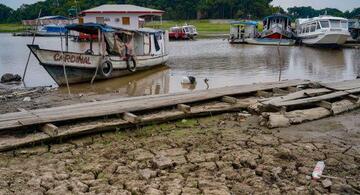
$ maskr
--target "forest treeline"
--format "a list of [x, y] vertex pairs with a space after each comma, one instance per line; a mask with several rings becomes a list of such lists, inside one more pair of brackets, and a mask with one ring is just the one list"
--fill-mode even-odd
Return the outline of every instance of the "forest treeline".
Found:
[[296, 7], [290, 8], [286, 11], [279, 7], [274, 7], [270, 4], [272, 0], [47, 0], [28, 5], [24, 4], [19, 9], [14, 10], [4, 5], [0, 4], [0, 23], [16, 23], [26, 19], [32, 19], [37, 18], [39, 11], [42, 10], [42, 16], [53, 15], [59, 15], [68, 16], [77, 12], [91, 8], [100, 5], [108, 3], [127, 4], [131, 4], [164, 10], [166, 11], [164, 19], [176, 20], [185, 19], [217, 19], [224, 18], [222, 19], [244, 18], [259, 19], [271, 14], [279, 12], [286, 13], [295, 18], [304, 17], [312, 17], [327, 13], [331, 15], [351, 18], [360, 15], [360, 8], [349, 11], [343, 12], [337, 9], [333, 9], [329, 8], [320, 10], [316, 10], [311, 7]]

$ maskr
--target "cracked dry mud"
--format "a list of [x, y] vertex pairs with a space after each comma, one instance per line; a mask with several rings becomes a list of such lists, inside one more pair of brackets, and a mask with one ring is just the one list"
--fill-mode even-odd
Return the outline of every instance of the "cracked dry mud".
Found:
[[[121, 130], [107, 134], [89, 136], [73, 140], [68, 140], [61, 144], [41, 146], [0, 154], [0, 194], [163, 194], [299, 194], [359, 194], [360, 188], [360, 111], [287, 128], [270, 130], [258, 126], [259, 118], [255, 115], [245, 119], [236, 114], [229, 114], [197, 119], [192, 119], [135, 129]], [[323, 178], [317, 181], [311, 179], [310, 175], [318, 160], [324, 160], [326, 166], [323, 174], [331, 178]]]

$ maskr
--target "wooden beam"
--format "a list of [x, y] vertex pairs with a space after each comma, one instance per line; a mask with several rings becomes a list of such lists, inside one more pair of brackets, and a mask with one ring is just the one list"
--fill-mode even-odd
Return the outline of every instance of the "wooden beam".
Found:
[[183, 104], [178, 104], [177, 107], [177, 109], [185, 113], [190, 113], [191, 111], [191, 106]]
[[127, 121], [133, 124], [136, 124], [141, 122], [141, 118], [140, 118], [134, 114], [127, 112], [123, 114], [123, 120]]
[[341, 91], [337, 91], [339, 92], [336, 92], [320, 96], [319, 96], [308, 98], [294, 100], [282, 102], [276, 102], [270, 103], [273, 105], [278, 107], [285, 106], [303, 105], [304, 104], [314, 103], [332, 99], [342, 97], [349, 95], [347, 92]]
[[258, 90], [256, 95], [259, 97], [261, 97], [268, 98], [273, 96], [273, 93], [264, 91], [262, 90]]
[[227, 96], [223, 96], [221, 99], [222, 102], [228, 103], [234, 105], [232, 104], [237, 104], [238, 100], [238, 99], [233, 97]]
[[286, 95], [290, 93], [289, 91], [281, 89], [282, 88], [274, 88], [273, 91], [275, 94]]
[[52, 137], [54, 137], [58, 135], [58, 127], [53, 124], [49, 123], [48, 123], [44, 125], [39, 129], [43, 132]]
[[317, 106], [325, 108], [329, 110], [332, 110], [332, 103], [327, 101], [323, 101], [316, 103]]

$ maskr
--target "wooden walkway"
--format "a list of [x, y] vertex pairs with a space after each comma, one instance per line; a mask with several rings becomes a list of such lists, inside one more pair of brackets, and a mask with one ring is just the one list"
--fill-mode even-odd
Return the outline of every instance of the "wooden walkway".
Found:
[[303, 80], [291, 80], [289, 81], [233, 86], [207, 90], [130, 98], [121, 98], [103, 101], [70, 105], [66, 106], [17, 112], [0, 115], [0, 151], [4, 151], [35, 144], [93, 133], [98, 133], [115, 129], [133, 127], [139, 125], [154, 124], [182, 118], [213, 115], [217, 113], [247, 111], [261, 115], [263, 120], [262, 124], [270, 128], [281, 127], [318, 119], [356, 109], [360, 107], [360, 99], [358, 95], [360, 91], [360, 80], [356, 80], [330, 83], [315, 83]]
[[309, 81], [297, 80], [290, 81], [287, 81], [271, 83], [263, 83], [251, 85], [244, 85], [228, 87], [217, 89], [206, 90], [191, 92], [160, 95], [131, 98], [122, 98], [105, 101], [78, 104], [66, 106], [42, 109], [12, 113], [0, 115], [0, 131], [27, 126], [80, 119], [87, 118], [105, 116], [154, 109], [201, 101], [219, 98], [223, 96], [244, 94], [251, 93], [263, 90], [270, 90], [274, 88], [283, 88], [300, 85], [309, 84]]

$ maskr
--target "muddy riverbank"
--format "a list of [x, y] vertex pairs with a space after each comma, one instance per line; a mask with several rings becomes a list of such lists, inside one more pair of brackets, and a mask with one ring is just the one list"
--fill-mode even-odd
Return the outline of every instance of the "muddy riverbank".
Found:
[[[258, 126], [259, 120], [258, 116], [243, 117], [236, 113], [197, 119], [192, 119], [135, 129], [120, 129], [116, 132], [97, 135], [71, 140], [55, 145], [47, 145], [0, 154], [0, 194], [94, 194], [99, 193], [122, 194], [250, 194], [254, 193], [277, 194], [322, 194], [326, 193], [349, 194], [356, 194], [360, 192], [360, 174], [359, 170], [360, 158], [360, 136], [359, 125], [360, 110], [344, 115], [325, 119], [287, 128], [271, 130]], [[310, 174], [318, 160], [324, 160], [326, 165], [324, 174], [332, 179], [311, 180]]]

